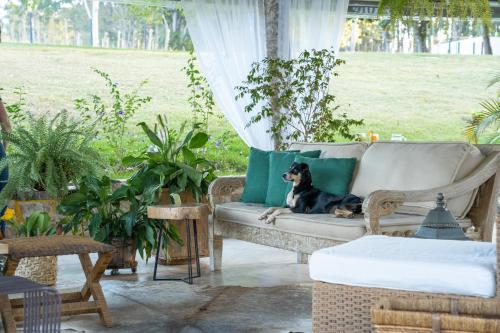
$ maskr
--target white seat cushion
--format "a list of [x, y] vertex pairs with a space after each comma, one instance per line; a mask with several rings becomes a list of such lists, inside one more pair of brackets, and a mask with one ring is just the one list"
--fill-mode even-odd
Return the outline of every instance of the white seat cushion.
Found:
[[[394, 190], [405, 191], [430, 189], [451, 184], [456, 181], [470, 174], [480, 163], [484, 158], [478, 148], [467, 143], [455, 142], [377, 142], [370, 145], [363, 156], [360, 163], [358, 173], [353, 182], [352, 193], [361, 197], [366, 197], [375, 190]], [[464, 217], [471, 207], [476, 192], [472, 190], [467, 194], [457, 198], [453, 198], [447, 201], [448, 208], [455, 216]], [[401, 213], [418, 214], [425, 214], [435, 206], [434, 201], [425, 203], [406, 203], [397, 210]]]
[[[257, 219], [268, 207], [258, 204], [250, 204], [238, 202], [230, 202], [216, 205], [215, 215], [219, 221], [226, 221], [251, 226], [268, 229], [274, 229], [307, 236], [319, 237], [344, 242], [359, 238], [366, 234], [365, 220], [361, 217], [353, 219], [338, 218], [330, 214], [285, 214], [278, 216], [274, 224], [267, 224]], [[381, 230], [391, 234], [396, 231], [416, 230], [420, 225], [423, 219], [423, 216], [403, 214], [394, 214], [381, 218]], [[462, 227], [467, 227], [472, 224], [468, 219], [459, 221]]]
[[469, 296], [494, 297], [496, 288], [496, 253], [494, 244], [481, 242], [465, 241], [439, 240], [377, 236], [366, 236], [352, 242], [329, 248], [322, 249], [313, 253], [309, 262], [311, 279], [318, 281], [356, 286], [382, 288], [424, 292], [451, 294]]

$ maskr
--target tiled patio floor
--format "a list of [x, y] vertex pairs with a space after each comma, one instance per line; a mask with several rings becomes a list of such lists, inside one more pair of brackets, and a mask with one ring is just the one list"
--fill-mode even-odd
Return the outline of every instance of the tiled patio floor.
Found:
[[[311, 281], [308, 276], [308, 265], [295, 264], [296, 255], [290, 252], [235, 240], [224, 240], [223, 272], [210, 273], [207, 257], [202, 259], [202, 276], [191, 286], [182, 282], [162, 281], [152, 281], [153, 261], [147, 263], [140, 261], [137, 275], [130, 275], [130, 270], [124, 270], [120, 276], [107, 276], [103, 279], [102, 284], [115, 325], [108, 329], [101, 326], [97, 315], [83, 315], [63, 318], [63, 328], [68, 332], [243, 332], [311, 332]], [[66, 256], [59, 259], [58, 288], [72, 288], [80, 285], [84, 278], [76, 256]], [[185, 272], [185, 267], [171, 267], [161, 266], [159, 273]]]

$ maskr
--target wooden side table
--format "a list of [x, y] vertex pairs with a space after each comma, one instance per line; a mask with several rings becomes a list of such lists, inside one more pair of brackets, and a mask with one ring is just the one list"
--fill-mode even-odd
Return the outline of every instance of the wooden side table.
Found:
[[[7, 257], [3, 272], [4, 276], [13, 276], [20, 260], [24, 258], [78, 254], [86, 280], [81, 290], [77, 292], [60, 293], [61, 305], [60, 312], [62, 316], [69, 315], [95, 313], [99, 314], [102, 323], [107, 327], [112, 327], [112, 319], [100, 284], [100, 280], [112, 257], [115, 250], [113, 246], [97, 242], [86, 237], [72, 236], [40, 236], [34, 237], [8, 239], [0, 241], [0, 253]], [[10, 299], [4, 297], [0, 301], [5, 304], [8, 300], [12, 310], [4, 321], [8, 321], [7, 327], [15, 327], [15, 321], [22, 321], [24, 317], [24, 300]], [[98, 253], [98, 260], [93, 265], [89, 253]]]
[[[193, 279], [201, 276], [198, 242], [197, 231], [197, 224], [203, 220], [207, 221], [208, 211], [209, 213], [208, 204], [196, 204], [167, 205], [148, 206], [147, 212], [149, 218], [161, 220], [181, 220], [185, 221], [186, 229], [186, 244], [188, 252], [188, 276], [185, 278], [172, 278], [174, 277], [160, 278], [157, 277], [157, 269], [161, 246], [164, 223], [162, 223], [158, 239], [158, 243], [155, 261], [153, 279], [157, 281], [160, 280], [183, 281], [189, 284], [193, 284]], [[193, 277], [192, 256], [192, 242], [194, 242], [196, 265], [196, 271], [197, 275]], [[193, 241], [191, 235], [191, 227], [193, 230]]]

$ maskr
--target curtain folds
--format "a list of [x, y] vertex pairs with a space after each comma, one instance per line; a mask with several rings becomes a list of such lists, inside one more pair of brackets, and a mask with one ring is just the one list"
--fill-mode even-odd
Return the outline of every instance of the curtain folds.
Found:
[[273, 149], [273, 142], [270, 134], [266, 133], [270, 126], [270, 121], [265, 119], [247, 128], [246, 126], [252, 115], [243, 111], [248, 100], [242, 99], [235, 102], [235, 87], [244, 81], [253, 63], [266, 58], [266, 40], [265, 27], [264, 0], [183, 0], [182, 4], [185, 14], [189, 31], [202, 72], [205, 76], [213, 92], [217, 105], [231, 124], [247, 145], [262, 149], [269, 150]]
[[[266, 58], [266, 33], [264, 3], [265, 0], [181, 0], [189, 31], [201, 69], [213, 91], [216, 103], [227, 119], [247, 145], [266, 150], [270, 150], [274, 148], [271, 133], [267, 133], [271, 125], [270, 119], [263, 119], [259, 123], [246, 127], [252, 115], [243, 111], [248, 99], [235, 100], [235, 87], [244, 81], [252, 64]], [[278, 53], [281, 58], [289, 59], [298, 55], [305, 49], [339, 48], [347, 11], [348, 0], [279, 0], [279, 22]]]

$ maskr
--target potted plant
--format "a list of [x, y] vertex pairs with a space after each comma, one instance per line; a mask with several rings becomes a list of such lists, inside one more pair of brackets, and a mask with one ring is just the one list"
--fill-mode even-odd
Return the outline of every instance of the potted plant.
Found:
[[[90, 145], [91, 136], [85, 128], [81, 128], [79, 123], [69, 117], [66, 111], [62, 111], [50, 118], [46, 115], [35, 117], [30, 115], [28, 121], [17, 127], [10, 133], [3, 133], [3, 140], [10, 144], [7, 157], [0, 160], [0, 170], [8, 168], [9, 174], [8, 182], [0, 194], [0, 204], [3, 208], [8, 205], [13, 206], [18, 223], [24, 222], [26, 218], [36, 211], [47, 211], [51, 216], [52, 220], [57, 222], [59, 219], [55, 212], [58, 202], [69, 190], [69, 185], [78, 181], [82, 176], [96, 173], [99, 162], [98, 154]], [[55, 268], [52, 275], [56, 276]]]
[[[47, 212], [39, 211], [34, 212], [26, 219], [19, 220], [15, 218], [12, 209], [7, 209], [2, 218], [8, 225], [16, 237], [24, 237], [47, 236], [56, 234], [56, 228], [52, 225], [50, 216]], [[55, 256], [49, 256], [47, 257], [34, 257], [21, 259], [15, 273], [18, 276], [24, 277], [45, 285], [55, 285], [57, 277], [57, 261]]]
[[41, 209], [53, 213], [59, 199], [68, 193], [68, 186], [78, 181], [82, 176], [96, 173], [99, 162], [99, 157], [97, 153], [90, 145], [91, 135], [76, 121], [69, 118], [66, 111], [62, 111], [50, 119], [45, 115], [38, 117], [31, 116], [26, 126], [17, 126], [12, 133], [3, 133], [3, 139], [9, 143], [8, 157], [0, 160], [0, 170], [9, 169], [9, 179], [7, 184], [0, 195], [1, 201], [6, 204], [13, 199], [17, 218], [22, 219], [29, 215], [31, 211]]
[[[135, 258], [137, 250], [142, 258], [150, 258], [153, 249], [157, 246], [157, 238], [161, 222], [147, 218], [147, 206], [156, 203], [158, 199], [158, 187], [152, 186], [145, 187], [140, 190], [126, 183], [113, 190], [113, 181], [108, 177], [97, 178], [92, 175], [84, 178], [78, 184], [78, 189], [63, 199], [58, 207], [58, 212], [70, 218], [70, 220], [64, 227], [64, 232], [83, 233], [88, 232], [93, 239], [113, 245], [116, 249], [113, 259], [108, 266], [114, 272], [121, 268], [131, 268], [135, 273], [137, 264]], [[170, 239], [179, 242], [176, 228], [171, 225], [163, 229], [163, 242], [162, 247], [166, 247]]]
[[[177, 202], [207, 202], [208, 185], [216, 178], [212, 163], [203, 157], [202, 151], [209, 139], [208, 135], [200, 129], [200, 124], [194, 124], [189, 129], [185, 122], [178, 130], [171, 129], [165, 116], [158, 115], [156, 122], [152, 128], [143, 122], [138, 124], [150, 140], [151, 146], [138, 156], [128, 156], [123, 161], [125, 165], [134, 166], [138, 168], [137, 172], [129, 179], [130, 184], [140, 189], [152, 186], [162, 187], [162, 194], [161, 203], [166, 204]], [[199, 240], [200, 256], [208, 256], [208, 228], [207, 223], [203, 223], [199, 231]], [[184, 262], [186, 257], [186, 249], [175, 246], [168, 249], [168, 263]], [[179, 228], [181, 239], [185, 239], [184, 228]], [[160, 258], [160, 262], [165, 263], [165, 259]]]

